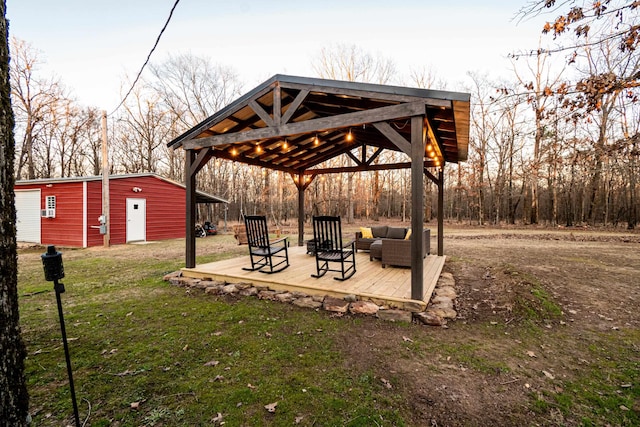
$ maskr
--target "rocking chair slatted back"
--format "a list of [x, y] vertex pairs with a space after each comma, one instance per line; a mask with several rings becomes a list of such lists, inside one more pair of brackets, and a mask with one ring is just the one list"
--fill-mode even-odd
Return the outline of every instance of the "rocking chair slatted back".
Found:
[[[317, 246], [315, 256], [316, 260], [317, 274], [311, 276], [317, 278], [322, 276], [328, 271], [341, 272], [341, 278], [336, 277], [335, 280], [345, 280], [351, 277], [355, 272], [355, 242], [353, 241], [343, 246], [341, 226], [341, 220], [339, 216], [314, 216], [313, 221], [314, 239]], [[340, 263], [340, 268], [330, 268], [330, 263]]]
[[245, 216], [245, 225], [248, 241], [251, 264], [251, 268], [244, 268], [245, 270], [252, 271], [258, 270], [258, 271], [269, 274], [281, 271], [289, 266], [288, 253], [288, 244], [287, 237], [270, 242], [267, 226], [267, 221], [265, 216]]

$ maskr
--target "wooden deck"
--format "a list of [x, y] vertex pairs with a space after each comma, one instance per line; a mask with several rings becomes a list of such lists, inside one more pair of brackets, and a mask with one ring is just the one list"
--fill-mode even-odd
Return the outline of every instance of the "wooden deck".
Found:
[[369, 300], [381, 305], [413, 311], [420, 311], [425, 309], [430, 299], [445, 262], [445, 258], [429, 254], [424, 261], [423, 300], [411, 300], [411, 272], [410, 268], [387, 267], [383, 269], [379, 260], [370, 261], [368, 253], [358, 252], [356, 256], [356, 272], [353, 277], [343, 282], [332, 279], [339, 273], [329, 272], [322, 278], [312, 278], [311, 276], [316, 270], [314, 257], [306, 254], [306, 247], [289, 247], [289, 256], [290, 266], [279, 273], [267, 274], [256, 271], [246, 271], [241, 268], [250, 266], [249, 255], [221, 261], [198, 265], [194, 268], [182, 268], [182, 274], [187, 277], [216, 280], [232, 283], [251, 283], [255, 286], [263, 286], [275, 290], [304, 292], [309, 295], [330, 296], [341, 298], [347, 295], [356, 295], [362, 300]]

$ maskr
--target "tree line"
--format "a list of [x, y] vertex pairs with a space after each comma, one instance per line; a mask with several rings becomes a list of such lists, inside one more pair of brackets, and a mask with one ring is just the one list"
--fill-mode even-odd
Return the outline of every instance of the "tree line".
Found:
[[[628, 32], [590, 43], [581, 29], [562, 52], [541, 48], [512, 55], [513, 76], [499, 81], [479, 73], [469, 73], [471, 84], [453, 90], [471, 92], [471, 132], [468, 162], [445, 165], [445, 219], [476, 224], [612, 225], [633, 228], [638, 224], [639, 127], [638, 86], [640, 59]], [[242, 95], [244, 86], [234, 69], [191, 54], [178, 54], [151, 66], [122, 107], [110, 115], [108, 129], [110, 174], [152, 172], [183, 183], [183, 152], [166, 149], [167, 142]], [[12, 103], [16, 119], [16, 179], [99, 175], [101, 170], [101, 143], [100, 110], [80, 105], [58, 79], [39, 73], [40, 60], [37, 49], [13, 37], [11, 69]], [[198, 188], [229, 200], [230, 205], [201, 207], [200, 220], [240, 219], [244, 213], [267, 213], [275, 222], [285, 224], [297, 215], [297, 191], [289, 175], [221, 160], [212, 161], [199, 173]], [[348, 220], [387, 217], [406, 219], [410, 210], [410, 178], [406, 170], [343, 174], [316, 178], [307, 191], [307, 215], [322, 212], [344, 215]], [[403, 78], [392, 59], [370, 54], [356, 46], [340, 45], [323, 49], [314, 63], [318, 77], [449, 90], [448, 84], [429, 69], [412, 70]], [[583, 21], [589, 19], [590, 28], [600, 27], [597, 34], [621, 28], [619, 16], [601, 10], [601, 18], [582, 13]], [[424, 192], [427, 220], [435, 218], [437, 190], [427, 179]], [[560, 19], [544, 28], [560, 34], [570, 25]], [[389, 152], [379, 157], [379, 162], [402, 161], [403, 153]], [[636, 8], [621, 21], [631, 28], [638, 23]], [[550, 7], [548, 2], [537, 2], [540, 7]], [[349, 160], [333, 159], [341, 165]]]

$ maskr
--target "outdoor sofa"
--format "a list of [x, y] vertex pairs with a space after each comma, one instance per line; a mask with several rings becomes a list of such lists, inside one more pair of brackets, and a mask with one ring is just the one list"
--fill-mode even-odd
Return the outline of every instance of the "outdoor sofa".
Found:
[[[365, 226], [360, 231], [356, 232], [356, 250], [362, 250], [369, 251], [370, 255], [370, 260], [377, 259], [381, 259], [383, 269], [387, 265], [411, 267], [411, 235], [406, 236], [410, 229], [402, 227], [382, 226], [376, 226], [370, 227], [371, 237], [363, 236], [363, 231], [366, 235], [369, 232]], [[422, 258], [425, 258], [430, 252], [430, 229], [424, 229], [423, 233]]]

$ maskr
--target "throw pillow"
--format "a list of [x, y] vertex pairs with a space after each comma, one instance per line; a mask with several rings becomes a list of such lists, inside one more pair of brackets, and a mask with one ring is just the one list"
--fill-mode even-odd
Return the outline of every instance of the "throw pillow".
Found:
[[410, 227], [407, 231], [407, 232], [404, 239], [407, 240], [409, 240], [411, 236], [412, 232], [412, 231]]
[[360, 227], [361, 235], [362, 233], [362, 238], [369, 239], [373, 239], [373, 236], [371, 228], [364, 227]]
[[405, 229], [401, 227], [389, 227], [387, 233], [387, 238], [398, 239], [403, 239], [405, 235]]
[[387, 237], [387, 234], [388, 226], [384, 225], [385, 226], [377, 226], [371, 227], [372, 233], [375, 239], [376, 238], [383, 238]]

